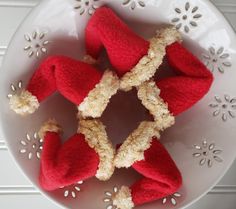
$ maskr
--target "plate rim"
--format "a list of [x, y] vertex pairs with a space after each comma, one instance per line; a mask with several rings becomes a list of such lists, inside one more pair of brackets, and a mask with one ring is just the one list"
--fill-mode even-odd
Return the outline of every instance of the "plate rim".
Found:
[[[53, 198], [45, 191], [35, 184], [35, 182], [31, 181], [31, 179], [24, 171], [23, 167], [19, 164], [14, 152], [9, 144], [8, 140], [6, 140], [5, 133], [2, 126], [3, 121], [1, 118], [0, 123], [0, 129], [1, 133], [10, 153], [10, 155], [16, 165], [24, 176], [29, 180], [33, 187], [37, 189], [41, 194], [56, 205], [62, 208], [66, 207], [66, 206], [59, 202], [54, 198]], [[30, 12], [26, 15], [13, 34], [10, 40], [4, 56], [2, 62], [1, 71], [3, 71], [6, 60], [6, 58], [8, 55], [12, 41], [14, 40], [17, 35], [19, 30], [32, 13], [36, 11], [47, 2], [49, 1], [47, 0], [43, 0], [40, 2], [30, 10]], [[229, 161], [232, 161], [225, 167], [227, 167], [212, 184], [206, 191], [199, 196], [195, 198], [191, 201], [181, 208], [186, 208], [192, 205], [198, 201], [208, 193], [222, 178], [227, 172], [232, 165], [236, 158], [236, 153], [235, 153], [233, 158]], [[232, 26], [221, 11], [209, 0], [199, 0], [206, 3], [211, 9], [215, 11], [213, 12], [218, 14], [216, 15], [221, 17], [221, 18], [227, 26], [233, 35], [234, 33], [234, 38], [236, 41], [236, 34]], [[176, 209], [180, 209], [177, 205]], [[2, 115], [1, 113], [0, 111], [0, 115]]]

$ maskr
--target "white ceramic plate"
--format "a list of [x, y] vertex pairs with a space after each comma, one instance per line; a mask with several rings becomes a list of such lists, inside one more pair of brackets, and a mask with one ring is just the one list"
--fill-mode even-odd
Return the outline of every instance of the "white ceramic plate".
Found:
[[[236, 87], [235, 83], [236, 77], [236, 38], [234, 32], [224, 18], [210, 2], [205, 0], [119, 0], [46, 0], [36, 7], [31, 13], [17, 31], [10, 45], [1, 70], [0, 83], [0, 98], [1, 128], [11, 152], [17, 163], [36, 186], [38, 185], [40, 142], [38, 138], [34, 133], [38, 131], [41, 124], [50, 117], [54, 117], [62, 124], [65, 131], [65, 138], [76, 131], [75, 107], [59, 95], [55, 95], [42, 104], [39, 111], [33, 115], [23, 118], [13, 113], [9, 108], [7, 95], [18, 88], [18, 81], [22, 81], [24, 85], [42, 60], [50, 54], [62, 54], [77, 58], [81, 58], [84, 54], [84, 28], [93, 11], [98, 7], [106, 4], [112, 8], [138, 33], [147, 38], [153, 35], [156, 29], [165, 24], [175, 24], [183, 34], [185, 46], [206, 63], [213, 72], [215, 79], [213, 86], [208, 95], [190, 110], [178, 117], [175, 126], [165, 132], [161, 139], [175, 160], [183, 175], [184, 185], [176, 194], [159, 201], [139, 207], [145, 209], [181, 208], [190, 204], [206, 193], [225, 173], [235, 158], [236, 138]], [[130, 169], [116, 171], [112, 179], [105, 183], [92, 179], [82, 184], [60, 189], [52, 193], [44, 193], [50, 198], [61, 205], [71, 208], [92, 208], [105, 209], [109, 203], [103, 202], [105, 191], [113, 191], [113, 186], [130, 185], [139, 176]], [[137, 100], [134, 92], [126, 94], [120, 94], [114, 98], [103, 117], [103, 121], [107, 125], [109, 134], [115, 143], [123, 141], [125, 137], [145, 116], [145, 111]], [[81, 192], [77, 191], [75, 186], [80, 186]], [[33, 47], [28, 49], [29, 44]]]

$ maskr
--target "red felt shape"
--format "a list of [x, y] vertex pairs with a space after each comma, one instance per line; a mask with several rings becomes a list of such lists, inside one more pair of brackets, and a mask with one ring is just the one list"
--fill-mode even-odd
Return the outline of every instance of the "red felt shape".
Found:
[[138, 62], [143, 56], [147, 54], [149, 47], [150, 43], [139, 36], [132, 31], [110, 8], [102, 7], [97, 9], [91, 18], [86, 28], [86, 43], [87, 53], [97, 60], [101, 51], [105, 46], [110, 61], [112, 65], [116, 68], [117, 72], [120, 76], [131, 70]]
[[209, 90], [212, 84], [213, 80], [212, 74], [201, 61], [179, 43], [177, 42], [167, 47], [167, 59], [169, 64], [177, 74], [177, 76], [164, 79], [156, 83], [161, 92], [160, 96], [168, 103], [169, 110], [175, 115], [179, 114], [191, 107], [201, 99], [202, 99]]
[[32, 77], [27, 87], [27, 90], [37, 97], [38, 101], [41, 102], [56, 91], [58, 91], [65, 97], [75, 104], [79, 105], [93, 88], [94, 88], [96, 84], [100, 82], [102, 74], [90, 65], [64, 56], [51, 56], [44, 61], [35, 72]]
[[139, 180], [130, 187], [133, 201], [135, 206], [154, 201], [173, 194], [179, 189], [182, 184], [182, 178], [180, 172], [176, 166], [175, 162], [174, 162], [169, 154], [163, 145], [154, 137], [150, 148], [144, 152], [145, 159], [141, 161], [134, 163], [132, 167], [138, 172], [144, 176], [144, 177]]
[[61, 139], [58, 133], [51, 132], [47, 132], [44, 138], [44, 144], [41, 159], [40, 174], [39, 181], [42, 188], [48, 191], [55, 190], [63, 186], [71, 185], [78, 181], [85, 180], [96, 175], [99, 163], [99, 158], [98, 154], [93, 150], [95, 149], [90, 148], [85, 139], [84, 135], [80, 134], [76, 134], [69, 139], [62, 145]]

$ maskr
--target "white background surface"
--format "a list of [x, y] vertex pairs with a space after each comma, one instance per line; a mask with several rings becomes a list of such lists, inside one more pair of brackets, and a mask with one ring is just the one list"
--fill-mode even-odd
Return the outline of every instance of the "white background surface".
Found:
[[[36, 209], [55, 209], [59, 208], [40, 194], [37, 190], [32, 187], [30, 182], [23, 176], [16, 166], [6, 148], [4, 141], [0, 135], [0, 209], [16, 209], [20, 208], [29, 209], [33, 208]], [[4, 54], [11, 37], [19, 24], [27, 14], [40, 0], [0, 0], [0, 65]], [[211, 192], [195, 204], [186, 209], [236, 209], [236, 161], [224, 178], [219, 183]], [[236, 0], [212, 0], [215, 5], [221, 10], [231, 23], [236, 31]]]

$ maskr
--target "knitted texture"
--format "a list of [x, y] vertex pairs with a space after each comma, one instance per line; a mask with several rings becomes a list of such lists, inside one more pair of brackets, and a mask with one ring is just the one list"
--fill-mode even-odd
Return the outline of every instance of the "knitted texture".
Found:
[[[167, 59], [170, 65], [175, 71], [177, 75], [173, 77], [166, 78], [156, 83], [157, 89], [152, 81], [147, 82], [138, 87], [138, 96], [141, 100], [143, 104], [150, 112], [153, 116], [155, 121], [162, 121], [162, 118], [167, 116], [172, 117], [171, 114], [176, 115], [181, 113], [191, 107], [196, 103], [208, 92], [213, 80], [213, 76], [205, 66], [191, 53], [180, 44], [177, 42], [167, 47]], [[144, 153], [144, 159], [137, 162], [133, 163], [132, 167], [138, 172], [144, 176], [130, 187], [132, 196], [132, 200], [135, 206], [154, 201], [172, 194], [178, 190], [182, 183], [182, 178], [180, 173], [170, 155], [161, 143], [154, 138], [152, 139], [149, 135], [150, 145], [143, 150], [142, 147], [137, 149]], [[118, 157], [121, 148], [129, 142], [125, 141], [118, 150]], [[122, 157], [127, 161], [130, 157], [125, 153]], [[130, 146], [127, 150], [131, 153], [135, 151]], [[138, 140], [137, 136], [136, 140], [132, 140], [132, 144], [137, 144]]]
[[134, 162], [139, 161], [144, 159], [144, 151], [148, 149], [151, 145], [152, 138], [153, 136], [160, 137], [158, 126], [155, 122], [148, 121], [144, 121], [139, 124], [138, 128], [133, 131], [127, 138], [119, 148], [116, 155], [114, 162], [116, 167], [120, 168], [124, 167], [129, 168]]
[[86, 98], [89, 93], [102, 78], [102, 74], [90, 65], [67, 57], [61, 56], [53, 56], [46, 59], [39, 67], [35, 72], [32, 77], [28, 84], [27, 89], [32, 95], [36, 96], [39, 102], [41, 102], [53, 93], [58, 90], [63, 96], [72, 102], [78, 105]]
[[88, 95], [84, 100], [78, 107], [78, 117], [81, 118], [91, 117], [95, 118], [100, 117], [106, 108], [112, 96], [116, 94], [119, 88], [119, 80], [116, 74], [111, 71], [107, 70], [108, 71], [105, 71], [100, 82], [96, 85], [94, 89], [90, 91]]
[[130, 209], [134, 207], [134, 204], [132, 200], [131, 193], [130, 189], [126, 186], [122, 186], [118, 192], [112, 197], [114, 207], [115, 205], [117, 209]]
[[211, 72], [206, 68], [204, 64], [199, 61], [193, 54], [186, 49], [179, 43], [177, 42], [167, 47], [167, 59], [169, 64], [177, 74], [177, 76], [167, 78], [157, 82], [156, 83], [159, 89], [161, 90], [160, 95], [163, 100], [167, 103], [170, 111], [173, 115], [177, 115], [190, 108], [202, 98], [209, 90], [213, 81], [213, 77]]
[[168, 128], [175, 124], [175, 119], [168, 109], [168, 104], [166, 104], [160, 96], [160, 91], [157, 87], [154, 81], [149, 81], [144, 83], [137, 88], [138, 92], [137, 93], [138, 97], [141, 101], [144, 106], [150, 113], [153, 117], [154, 120], [156, 124], [156, 126], [159, 131], [163, 131]]
[[63, 132], [61, 126], [58, 125], [56, 120], [54, 119], [49, 119], [48, 121], [43, 124], [43, 127], [42, 125], [38, 133], [39, 137], [42, 139], [44, 138], [46, 133], [49, 132], [53, 132], [61, 134]]
[[61, 139], [58, 133], [52, 132], [47, 132], [45, 135], [43, 149], [41, 157], [41, 164], [39, 181], [42, 188], [48, 191], [54, 190], [59, 188], [65, 186], [71, 185], [78, 181], [85, 180], [96, 175], [99, 163], [99, 157], [97, 153], [89, 146], [85, 139], [84, 135], [80, 134], [76, 134], [70, 138], [63, 144], [61, 143]]
[[18, 114], [23, 116], [25, 115], [34, 113], [39, 107], [39, 103], [37, 97], [36, 97], [29, 92], [30, 91], [23, 90], [20, 94], [16, 94], [11, 97], [9, 102], [10, 108]]
[[79, 124], [79, 128], [78, 132], [84, 134], [86, 140], [89, 146], [95, 150], [95, 151], [99, 156], [99, 160], [100, 160], [97, 171], [96, 176], [99, 180], [106, 181], [110, 179], [115, 169], [114, 162], [113, 164], [114, 159], [115, 151], [110, 140], [109, 139], [106, 132], [105, 127], [102, 123], [102, 122], [98, 120], [93, 119], [91, 120], [80, 120]]
[[169, 154], [162, 144], [155, 138], [154, 138], [149, 149], [145, 151], [144, 156], [145, 154], [145, 159], [141, 161], [134, 163], [132, 167], [139, 173], [143, 175], [144, 177], [137, 181], [130, 187], [132, 195], [132, 199], [135, 205], [135, 206], [154, 201], [159, 199], [170, 195], [174, 193], [179, 189], [182, 184], [182, 178], [180, 172]]
[[147, 81], [154, 76], [156, 72], [159, 68], [163, 61], [163, 59], [166, 53], [166, 46], [167, 46], [177, 41], [181, 41], [181, 36], [179, 32], [175, 27], [167, 27], [157, 31], [157, 33], [154, 37], [150, 39], [150, 46], [148, 51], [146, 55], [142, 57], [136, 65], [128, 72], [121, 78], [120, 89], [127, 91], [131, 90], [133, 88], [131, 87], [136, 87], [140, 85], [144, 82]]
[[[208, 92], [213, 81], [213, 76], [205, 66], [190, 52], [175, 40], [180, 40], [180, 36], [173, 28], [166, 31], [172, 31], [174, 35], [165, 36], [169, 41], [163, 43], [160, 52], [160, 59], [153, 68], [161, 64], [165, 51], [169, 65], [176, 72], [176, 76], [166, 78], [156, 83], [142, 79], [136, 84], [136, 77], [130, 75], [129, 81], [134, 80], [133, 83], [120, 89], [128, 89], [137, 85], [138, 95], [144, 105], [154, 117], [154, 122], [143, 122], [138, 129], [134, 131], [120, 147], [116, 155], [106, 133], [105, 128], [102, 124], [95, 121], [81, 121], [80, 133], [74, 135], [62, 145], [58, 132], [45, 129], [44, 138], [44, 145], [41, 163], [40, 184], [46, 190], [54, 190], [63, 186], [67, 186], [79, 181], [95, 176], [102, 180], [108, 180], [114, 172], [114, 167], [132, 167], [143, 176], [130, 187], [124, 187], [112, 201], [119, 208], [128, 208], [157, 200], [172, 194], [178, 190], [182, 184], [182, 177], [175, 163], [165, 148], [154, 136], [160, 137], [159, 132], [174, 124], [174, 117], [191, 107], [196, 103]], [[79, 106], [79, 116], [87, 117], [91, 116], [99, 117], [107, 105], [111, 96], [115, 94], [119, 86], [119, 80], [109, 72], [110, 82], [105, 82], [101, 74], [90, 65], [61, 56], [48, 58], [34, 74], [26, 90], [38, 98], [39, 103], [57, 90], [65, 97]], [[87, 53], [95, 59], [99, 57], [101, 50], [105, 48], [111, 63], [116, 69], [119, 76], [128, 76], [143, 57], [147, 56], [150, 49], [150, 43], [137, 35], [110, 9], [106, 7], [100, 7], [91, 18], [86, 28], [86, 41]], [[103, 92], [105, 96], [99, 100], [99, 92]], [[159, 53], [157, 47], [156, 42], [152, 45], [156, 46], [155, 54]], [[156, 36], [157, 43], [162, 41]], [[109, 93], [105, 95], [105, 89]], [[153, 76], [149, 76], [148, 80]]]
[[122, 76], [127, 72], [131, 70], [148, 51], [150, 43], [139, 36], [132, 31], [112, 10], [106, 7], [102, 7], [97, 10], [91, 18], [86, 28], [86, 43], [87, 53], [97, 60], [101, 51], [105, 46], [110, 61], [112, 65], [116, 68], [118, 75]]

